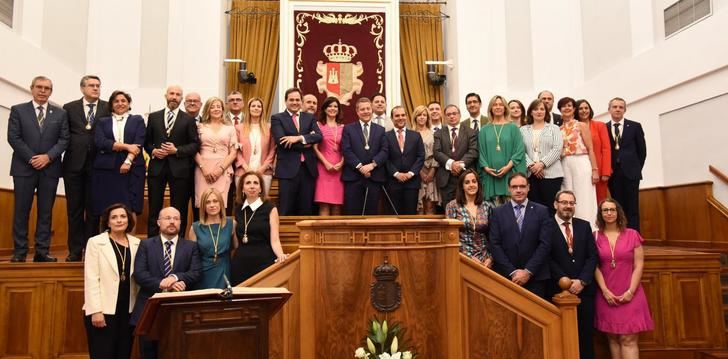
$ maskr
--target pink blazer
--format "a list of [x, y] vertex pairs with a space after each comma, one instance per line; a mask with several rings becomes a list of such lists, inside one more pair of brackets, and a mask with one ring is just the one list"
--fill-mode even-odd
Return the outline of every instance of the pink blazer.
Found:
[[[238, 141], [241, 147], [241, 151], [238, 151], [236, 162], [235, 176], [240, 176], [245, 173], [244, 166], [247, 166], [252, 150], [250, 140], [248, 136], [243, 135], [243, 125], [242, 123], [235, 126], [238, 138]], [[262, 152], [261, 155], [261, 166], [265, 168], [264, 174], [269, 175], [273, 175], [273, 164], [275, 156], [275, 151], [276, 145], [269, 127], [268, 131], [269, 133], [268, 137], [262, 136], [261, 141]]]

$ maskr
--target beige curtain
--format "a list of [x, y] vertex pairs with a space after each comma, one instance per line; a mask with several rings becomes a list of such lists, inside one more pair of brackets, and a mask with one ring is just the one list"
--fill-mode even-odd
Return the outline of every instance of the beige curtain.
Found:
[[257, 84], [238, 83], [237, 72], [239, 68], [235, 63], [227, 66], [227, 93], [233, 90], [237, 90], [241, 92], [245, 101], [253, 97], [259, 97], [263, 99], [265, 106], [265, 115], [270, 116], [274, 92], [278, 81], [279, 31], [279, 2], [247, 0], [233, 0], [230, 16], [230, 30], [229, 57], [246, 60], [248, 71], [254, 73], [257, 78]]
[[[444, 61], [443, 34], [442, 21], [440, 17], [440, 5], [434, 4], [400, 4], [400, 15], [425, 15], [423, 16], [400, 16], [400, 47], [401, 69], [401, 81], [403, 105], [410, 114], [416, 106], [425, 105], [431, 101], [441, 102], [443, 97], [443, 86], [433, 86], [428, 82], [425, 61], [430, 60]], [[443, 73], [444, 69], [439, 65], [438, 73]]]

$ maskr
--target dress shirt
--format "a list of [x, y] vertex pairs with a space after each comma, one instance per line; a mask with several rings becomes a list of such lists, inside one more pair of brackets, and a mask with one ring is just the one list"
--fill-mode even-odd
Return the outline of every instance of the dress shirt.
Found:
[[[163, 235], [160, 235], [160, 238], [162, 246], [162, 250], [163, 258], [166, 251], [166, 246], [165, 244], [167, 240], [170, 240], [174, 243], [171, 247], [171, 256], [170, 260], [171, 262], [172, 270], [174, 273], [174, 260], [176, 252], [176, 246], [180, 236], [176, 235], [170, 239], [165, 238]], [[177, 276], [173, 274], [172, 275], [178, 280], [179, 280]]]
[[121, 116], [116, 115], [112, 115], [112, 132], [114, 135], [115, 142], [124, 143], [124, 132], [125, 126], [129, 117], [128, 113]]
[[[405, 142], [406, 140], [406, 136], [407, 128], [405, 127], [404, 126], [401, 130], [403, 130], [402, 136], [403, 135]], [[399, 129], [395, 127], [393, 130], [395, 134], [395, 138], [397, 139], [398, 142], [398, 131], [401, 129]], [[393, 177], [397, 178], [395, 177], [401, 172], [395, 172], [393, 175]], [[412, 175], [413, 177], [415, 174], [413, 172], [409, 171], [407, 173]]]
[[94, 117], [96, 120], [96, 116], [99, 106], [99, 102], [98, 100], [94, 102], [89, 102], [84, 98], [83, 97], [82, 100], [85, 118], [88, 120], [88, 112], [89, 106], [88, 108], [89, 103], [94, 105], [93, 110]]
[[175, 121], [179, 111], [179, 106], [177, 109], [171, 110], [167, 108], [165, 108], [164, 117], [165, 123], [166, 125], [166, 120], [169, 112], [172, 112], [173, 114], [172, 118], [173, 124]]
[[[296, 124], [296, 122], [298, 122], [298, 125], [299, 133], [301, 133], [300, 129], [301, 111], [298, 112], [294, 114], [298, 115], [297, 116], [297, 120], [298, 121], [294, 121], [294, 127]], [[305, 137], [302, 135], [300, 135], [301, 139], [301, 143], [305, 145], [306, 143]], [[294, 113], [290, 112], [289, 110], [286, 110], [293, 120]]]
[[[564, 224], [566, 221], [562, 219], [557, 215], [554, 215], [559, 228], [564, 238], [565, 242], [568, 246], [568, 242], [567, 235], [565, 229]], [[573, 224], [574, 224], [573, 217], [569, 222], [570, 227], [573, 235], [574, 231]]]
[[615, 125], [619, 123], [619, 132], [620, 138], [622, 137], [624, 130], [624, 123], [623, 118], [618, 120], [620, 121], [615, 121], [613, 118], [611, 121], [611, 128], [612, 136], [615, 140], [615, 142], [617, 138], [615, 130], [616, 129]]
[[39, 114], [38, 106], [42, 106], [43, 108], [44, 119], [48, 117], [48, 105], [47, 103], [43, 104], [42, 105], [34, 101], [32, 101], [33, 107], [37, 118]]
[[246, 199], [243, 204], [242, 209], [243, 211], [246, 207], [250, 207], [252, 209], [250, 210], [256, 211], [259, 207], [263, 205], [263, 202], [261, 198], [259, 196], [256, 200], [251, 203], [248, 203], [248, 200]]
[[[371, 133], [372, 125], [373, 121], [371, 119], [367, 122], [364, 121], [360, 119], [359, 121], [361, 129], [362, 129], [362, 135], [364, 131], [364, 124], [368, 122], [368, 129], [367, 129], [369, 136], [369, 138], [371, 137]], [[354, 168], [358, 169], [364, 165], [360, 163]], [[370, 139], [365, 138], [366, 143], [364, 144], [368, 146], [368, 144], [369, 140]], [[376, 166], [377, 166], [376, 162], [372, 161], [372, 163]]]

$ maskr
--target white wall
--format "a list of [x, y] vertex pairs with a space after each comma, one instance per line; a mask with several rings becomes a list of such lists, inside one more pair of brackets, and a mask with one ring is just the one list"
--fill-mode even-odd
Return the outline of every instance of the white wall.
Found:
[[[3, 45], [4, 56], [0, 56], [0, 134], [0, 152], [9, 154], [12, 150], [6, 142], [7, 122], [10, 106], [30, 100], [29, 83], [34, 76], [44, 74], [53, 80], [54, 90], [51, 101], [59, 105], [80, 98], [79, 81], [84, 74], [96, 74], [102, 78], [102, 98], [107, 98], [113, 90], [122, 89], [131, 93], [133, 113], [143, 114], [163, 108], [165, 104], [163, 95], [167, 84], [179, 84], [187, 91], [199, 91], [203, 98], [224, 95], [224, 78], [222, 62], [226, 52], [227, 34], [227, 1], [179, 0], [144, 1], [140, 0], [111, 1], [93, 0], [54, 1], [50, 0], [24, 0], [15, 2], [17, 16], [13, 29], [0, 24], [0, 41]], [[8, 176], [9, 156], [0, 156], [0, 187], [12, 188], [12, 179]]]

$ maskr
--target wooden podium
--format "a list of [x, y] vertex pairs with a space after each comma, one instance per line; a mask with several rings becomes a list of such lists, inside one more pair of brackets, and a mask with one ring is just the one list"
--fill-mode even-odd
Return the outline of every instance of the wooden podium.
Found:
[[159, 358], [224, 358], [228, 357], [258, 359], [268, 358], [269, 318], [276, 313], [290, 297], [291, 293], [286, 288], [232, 288], [232, 293], [227, 300], [222, 298], [220, 289], [212, 289], [186, 292], [158, 293], [148, 300], [136, 329], [136, 336], [145, 335], [150, 339], [159, 341]]

